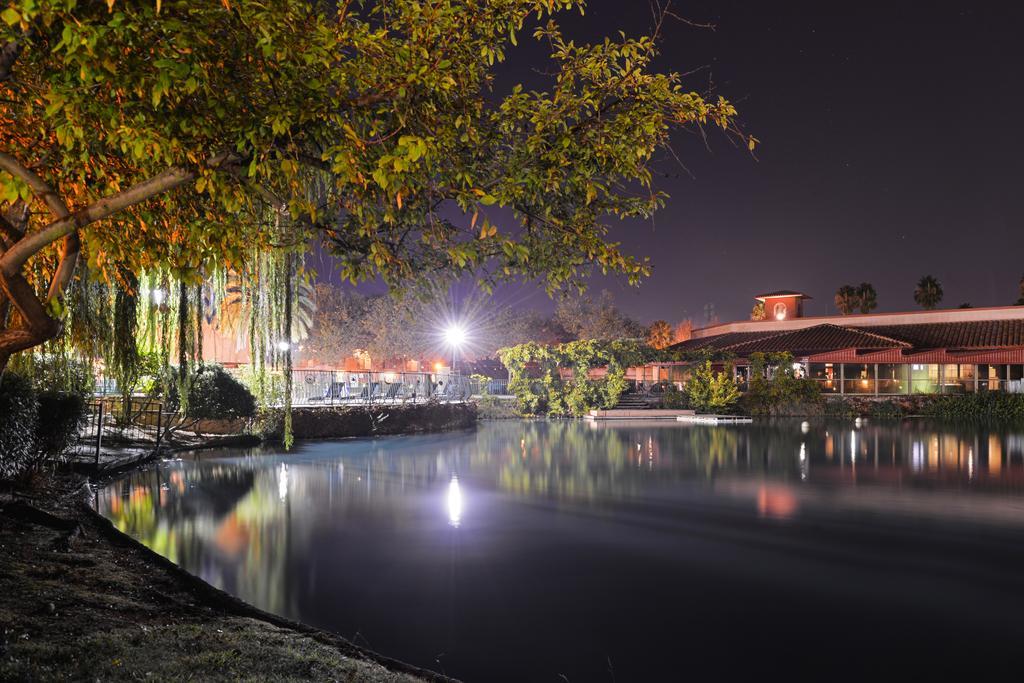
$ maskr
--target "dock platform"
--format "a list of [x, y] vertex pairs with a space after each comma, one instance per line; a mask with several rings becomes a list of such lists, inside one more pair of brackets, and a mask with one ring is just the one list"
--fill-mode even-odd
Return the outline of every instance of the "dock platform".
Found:
[[753, 418], [746, 416], [724, 415], [689, 414], [691, 415], [681, 415], [676, 418], [679, 422], [716, 425], [723, 424], [749, 424], [753, 422]]
[[695, 415], [693, 410], [656, 409], [612, 409], [610, 410], [591, 410], [584, 416], [585, 420], [601, 421], [606, 420], [667, 420], [672, 421]]

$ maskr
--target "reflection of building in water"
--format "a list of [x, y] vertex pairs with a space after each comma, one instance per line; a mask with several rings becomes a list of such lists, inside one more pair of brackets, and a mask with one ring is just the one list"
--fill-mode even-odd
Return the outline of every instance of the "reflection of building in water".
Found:
[[[925, 422], [802, 425], [797, 421], [736, 426], [674, 425], [591, 429], [575, 422], [508, 422], [486, 425], [473, 434], [451, 434], [312, 445], [305, 453], [175, 463], [132, 475], [98, 493], [98, 507], [121, 529], [213, 584], [280, 614], [295, 615], [295, 582], [307, 587], [331, 579], [303, 558], [317, 554], [316, 543], [335, 527], [400, 532], [419, 529], [425, 515], [408, 513], [418, 500], [428, 500], [430, 521], [439, 528], [458, 527], [462, 536], [495, 496], [552, 500], [588, 505], [609, 500], [642, 499], [654, 485], [661, 496], [700, 490], [715, 495], [734, 490], [745, 506], [766, 518], [790, 518], [810, 504], [853, 505], [914, 494], [934, 508], [946, 500], [931, 493], [945, 487], [984, 496], [1024, 491], [1024, 434], [936, 428]], [[341, 562], [358, 548], [356, 543], [330, 551]]]

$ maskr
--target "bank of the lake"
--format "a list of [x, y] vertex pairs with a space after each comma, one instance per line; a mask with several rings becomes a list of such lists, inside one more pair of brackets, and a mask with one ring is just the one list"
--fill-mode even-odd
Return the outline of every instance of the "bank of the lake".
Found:
[[384, 682], [445, 680], [439, 676], [372, 654], [335, 635], [264, 613], [198, 580], [115, 529], [91, 510], [83, 477], [59, 474], [32, 492], [32, 497], [4, 498], [0, 504], [0, 680], [120, 680], [149, 678], [159, 680], [334, 680]]
[[473, 402], [457, 403], [426, 402], [408, 404], [330, 407], [326, 406], [292, 408], [292, 427], [294, 439], [322, 439], [438, 432], [472, 428], [477, 420], [477, 406]]

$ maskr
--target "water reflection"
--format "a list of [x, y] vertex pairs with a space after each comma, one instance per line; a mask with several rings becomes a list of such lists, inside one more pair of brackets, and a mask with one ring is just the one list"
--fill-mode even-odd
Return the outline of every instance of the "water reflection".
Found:
[[[124, 478], [98, 493], [97, 506], [122, 530], [211, 583], [267, 610], [354, 636], [386, 654], [436, 668], [442, 651], [447, 673], [479, 679], [546, 679], [572, 670], [571, 680], [587, 680], [606, 672], [608, 651], [618, 652], [620, 677], [660, 675], [671, 669], [673, 646], [664, 644], [666, 654], [625, 626], [642, 620], [645, 632], [685, 630], [665, 612], [676, 608], [711, 620], [723, 603], [732, 613], [768, 599], [758, 592], [737, 603], [739, 594], [769, 580], [779, 610], [819, 620], [839, 619], [844, 609], [870, 610], [872, 599], [883, 612], [895, 597], [917, 609], [939, 610], [929, 582], [900, 572], [934, 566], [915, 555], [895, 564], [894, 554], [916, 552], [927, 524], [942, 530], [926, 537], [973, 544], [968, 551], [929, 547], [925, 555], [941, 566], [985, 559], [976, 532], [957, 531], [965, 524], [1024, 543], [1024, 434], [962, 430], [913, 421], [894, 423], [763, 423], [741, 426], [508, 422], [483, 424], [476, 432], [304, 444], [290, 455], [269, 451], [230, 452], [171, 461]], [[536, 655], [494, 671], [495, 640], [513, 643]], [[985, 578], [966, 586], [951, 580], [943, 599], [992, 584]], [[1001, 571], [1024, 576], [1024, 557], [1000, 560]], [[445, 615], [446, 629], [429, 625], [437, 615]], [[862, 590], [872, 597], [866, 602], [846, 594]], [[1002, 599], [998, 611], [1014, 604]]]
[[459, 526], [462, 514], [463, 504], [462, 495], [457, 475], [453, 475], [449, 484], [446, 498], [448, 515], [450, 525], [457, 528]]

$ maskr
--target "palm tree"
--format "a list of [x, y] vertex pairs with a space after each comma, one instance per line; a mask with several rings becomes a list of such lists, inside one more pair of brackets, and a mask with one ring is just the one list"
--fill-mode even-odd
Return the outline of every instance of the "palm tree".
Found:
[[750, 320], [755, 321], [761, 321], [765, 320], [766, 315], [764, 302], [757, 302], [752, 308], [750, 316]]
[[943, 290], [939, 281], [934, 277], [930, 275], [926, 275], [920, 279], [915, 289], [914, 296], [914, 300], [923, 308], [929, 310], [936, 308], [943, 298]]
[[877, 294], [875, 289], [871, 283], [864, 282], [860, 284], [857, 292], [859, 299], [859, 311], [864, 314], [869, 313], [877, 307]]
[[[212, 311], [216, 327], [225, 332], [242, 338], [249, 326], [249, 319], [252, 314], [252, 303], [259, 298], [254, 296], [244, 277], [235, 270], [227, 272], [223, 298], [216, 305], [216, 310]], [[316, 294], [314, 286], [308, 277], [301, 276], [296, 280], [292, 313], [291, 336], [292, 341], [301, 341], [307, 338], [313, 325], [316, 308]]]
[[837, 290], [834, 301], [837, 308], [842, 315], [849, 315], [861, 308], [861, 299], [859, 290], [851, 285], [844, 285]]
[[647, 343], [651, 346], [657, 349], [662, 349], [671, 345], [673, 341], [673, 330], [671, 326], [667, 321], [661, 320], [657, 320], [652, 323], [647, 332]]

